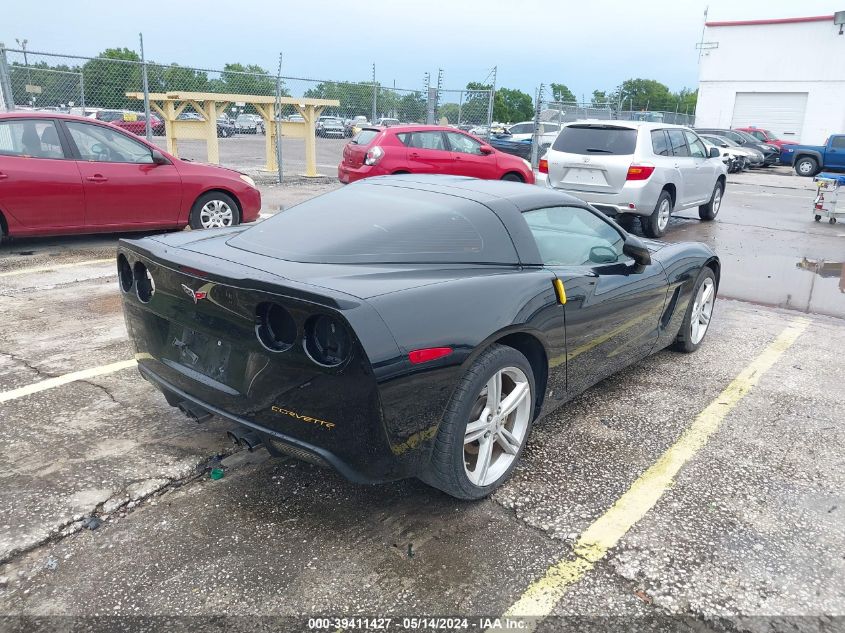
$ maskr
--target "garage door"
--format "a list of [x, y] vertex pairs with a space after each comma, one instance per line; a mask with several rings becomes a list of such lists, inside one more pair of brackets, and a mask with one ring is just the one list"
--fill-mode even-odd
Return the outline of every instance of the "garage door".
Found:
[[769, 130], [779, 137], [790, 140], [800, 141], [807, 100], [807, 93], [765, 92], [737, 92], [736, 96], [731, 127], [747, 127], [751, 126]]

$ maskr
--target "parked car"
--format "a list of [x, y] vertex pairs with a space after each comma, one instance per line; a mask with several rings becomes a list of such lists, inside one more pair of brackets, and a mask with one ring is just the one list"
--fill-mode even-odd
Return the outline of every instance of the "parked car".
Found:
[[620, 217], [621, 223], [630, 225], [635, 217], [639, 217], [645, 234], [650, 237], [660, 237], [665, 233], [671, 213], [698, 206], [701, 220], [713, 220], [718, 214], [725, 189], [727, 170], [721, 160], [721, 153], [714, 148], [708, 151], [696, 133], [682, 126], [648, 122], [616, 121], [585, 121], [566, 124], [540, 164], [537, 184], [569, 193], [590, 203], [603, 212]]
[[745, 157], [732, 156], [727, 153], [716, 145], [714, 145], [703, 137], [700, 137], [705, 146], [709, 155], [712, 147], [721, 154], [721, 159], [726, 168], [728, 173], [733, 173], [741, 171], [745, 163]]
[[735, 129], [749, 134], [763, 143], [775, 146], [782, 150], [786, 145], [797, 145], [797, 141], [785, 140], [779, 138], [769, 130], [753, 127], [741, 128], [735, 128]]
[[260, 207], [260, 194], [250, 177], [225, 168], [179, 159], [134, 135], [109, 124], [78, 116], [27, 112], [0, 113], [0, 224], [7, 237], [161, 229], [202, 228], [229, 226], [256, 220]]
[[824, 145], [819, 146], [809, 145], [791, 145], [785, 146], [781, 155], [781, 162], [785, 165], [792, 165], [799, 176], [812, 177], [822, 170], [830, 170], [841, 171], [845, 170], [845, 134], [835, 134], [827, 138]]
[[519, 157], [525, 160], [530, 160], [531, 154], [532, 142], [531, 138], [519, 140], [511, 140], [509, 136], [492, 135], [488, 143], [496, 150]]
[[298, 122], [304, 123], [305, 121], [304, 117], [302, 115], [298, 114], [293, 114], [286, 117], [289, 122]]
[[394, 126], [401, 125], [400, 119], [383, 117], [376, 120], [374, 126], [385, 127], [390, 127]]
[[344, 124], [344, 136], [348, 138], [352, 138], [364, 127], [370, 125], [365, 116], [356, 116]]
[[764, 158], [763, 162], [763, 166], [770, 166], [778, 163], [780, 156], [780, 149], [776, 146], [761, 142], [752, 136], [744, 132], [738, 130], [734, 130], [713, 128], [700, 128], [696, 127], [695, 131], [700, 134], [708, 134], [722, 136], [740, 145], [738, 146], [756, 149], [762, 153]]
[[342, 160], [338, 167], [338, 179], [346, 184], [366, 177], [400, 173], [460, 175], [486, 179], [512, 180], [531, 184], [535, 180], [530, 165], [522, 159], [497, 151], [489, 145], [466, 133], [446, 126], [407, 125], [393, 128], [366, 127], [344, 147]]
[[[140, 113], [127, 111], [109, 110], [100, 110], [95, 113], [96, 120], [102, 121], [116, 126], [139, 136], [146, 136], [146, 117], [144, 113]], [[165, 135], [164, 122], [154, 114], [150, 115], [151, 132], [155, 135]]]
[[[233, 121], [228, 117], [221, 115], [217, 120], [217, 136], [223, 138], [227, 138], [232, 136], [237, 132]], [[204, 121], [205, 119], [197, 113], [193, 112], [183, 112], [176, 116], [176, 120], [191, 121]]]
[[450, 177], [409, 175], [369, 179], [306, 201], [251, 228], [239, 227], [197, 237], [190, 233], [120, 241], [117, 255], [118, 285], [140, 372], [172, 405], [197, 420], [216, 414], [236, 424], [230, 433], [241, 446], [265, 445], [271, 453], [328, 466], [353, 482], [379, 483], [413, 476], [459, 499], [479, 499], [494, 492], [516, 468], [535, 420], [551, 413], [591, 386], [620, 371], [637, 372], [636, 362], [669, 346], [687, 354], [701, 347], [713, 316], [721, 262], [708, 246], [694, 241], [668, 245], [642, 242], [582, 201], [557, 192], [516, 184]]
[[326, 138], [330, 137], [343, 138], [345, 135], [345, 130], [343, 122], [339, 118], [330, 116], [320, 116], [317, 122], [315, 132], [317, 136]]
[[[517, 140], [532, 139], [534, 132], [534, 121], [525, 121], [514, 124], [508, 127], [505, 134], [511, 137], [511, 140]], [[554, 139], [560, 131], [561, 125], [554, 122], [541, 121], [539, 124], [539, 133], [542, 135], [551, 135], [551, 143]]]
[[264, 122], [260, 116], [251, 114], [240, 114], [235, 120], [235, 129], [237, 133], [252, 134], [265, 134]]
[[707, 141], [733, 156], [742, 157], [746, 167], [761, 167], [764, 163], [764, 155], [758, 150], [751, 147], [744, 147], [725, 137], [716, 135], [702, 134], [698, 135], [704, 140]]

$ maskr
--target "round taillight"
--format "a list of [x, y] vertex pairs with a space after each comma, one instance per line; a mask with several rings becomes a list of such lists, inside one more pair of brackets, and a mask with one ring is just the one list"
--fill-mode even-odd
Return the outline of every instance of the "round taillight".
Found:
[[118, 276], [121, 289], [127, 293], [131, 291], [133, 284], [133, 271], [125, 255], [119, 253], [117, 260], [117, 264]]
[[327, 315], [316, 315], [311, 317], [306, 321], [304, 346], [306, 352], [313, 361], [320, 365], [327, 367], [335, 367], [340, 365], [349, 358], [352, 346], [352, 339], [346, 327], [339, 321]]
[[140, 261], [135, 263], [133, 270], [133, 275], [136, 288], [136, 292], [139, 300], [144, 303], [149, 303], [155, 292], [155, 284], [152, 275], [144, 264]]
[[256, 310], [256, 334], [260, 343], [269, 350], [276, 352], [284, 351], [290, 348], [296, 339], [297, 330], [295, 321], [288, 311], [281, 305], [274, 303], [260, 303]]

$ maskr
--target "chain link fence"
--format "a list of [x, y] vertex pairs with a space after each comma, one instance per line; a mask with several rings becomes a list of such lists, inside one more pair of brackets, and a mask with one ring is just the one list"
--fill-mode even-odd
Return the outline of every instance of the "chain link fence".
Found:
[[[234, 95], [336, 99], [340, 105], [325, 107], [317, 124], [317, 167], [320, 172], [334, 177], [346, 143], [360, 125], [439, 122], [484, 131], [489, 125], [492, 109], [491, 90], [410, 89], [385, 86], [374, 80], [354, 82], [275, 75], [256, 65], [229, 64], [222, 70], [143, 61], [129, 49], [110, 49], [108, 57], [87, 57], [0, 47], [0, 106], [8, 110], [54, 111], [92, 117], [117, 124], [166, 148], [165, 127], [161, 117], [152, 111], [147, 124], [144, 100], [127, 95], [189, 92]], [[278, 179], [276, 172], [263, 171], [266, 155], [263, 135], [267, 132], [256, 108], [246, 101], [229, 103], [225, 112], [218, 111], [219, 163], [250, 173], [265, 181]], [[278, 136], [276, 153], [284, 158], [284, 172], [290, 176], [303, 171], [305, 158], [304, 138]], [[205, 141], [178, 139], [180, 157], [206, 161]], [[295, 104], [279, 105], [275, 110], [280, 120], [299, 121], [303, 120]], [[178, 115], [183, 118], [203, 118], [189, 104]]]

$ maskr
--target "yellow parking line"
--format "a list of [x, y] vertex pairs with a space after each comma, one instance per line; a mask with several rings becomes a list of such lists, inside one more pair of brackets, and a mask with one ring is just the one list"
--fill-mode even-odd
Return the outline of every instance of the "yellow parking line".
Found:
[[19, 388], [4, 392], [0, 392], [0, 403], [12, 400], [57, 387], [76, 381], [85, 380], [99, 376], [116, 372], [136, 365], [136, 360], [131, 360], [123, 361], [79, 371], [48, 379]]
[[115, 261], [111, 258], [106, 259], [100, 259], [48, 266], [21, 269], [5, 272], [0, 272], [0, 277], [7, 277], [28, 274], [47, 272], [74, 267], [112, 262]]
[[[805, 318], [794, 321], [733, 380], [696, 418], [692, 424], [674, 444], [646, 471], [633, 484], [614, 504], [611, 508], [588, 527], [580, 536], [574, 546], [574, 558], [559, 561], [551, 566], [543, 576], [531, 584], [522, 595], [505, 613], [505, 617], [529, 617], [541, 618], [549, 615], [570, 586], [579, 581], [652, 508], [672, 484], [673, 479], [684, 465], [692, 459], [718, 429], [727, 415], [757, 383], [762, 375], [769, 370], [810, 324]], [[524, 624], [529, 627], [520, 631], [533, 630], [538, 620], [526, 620]]]

